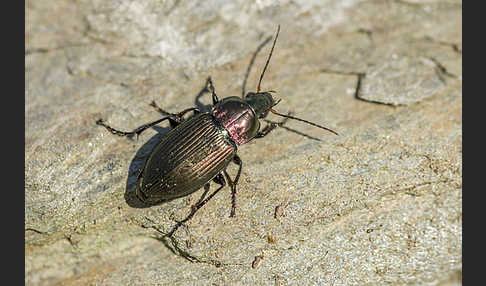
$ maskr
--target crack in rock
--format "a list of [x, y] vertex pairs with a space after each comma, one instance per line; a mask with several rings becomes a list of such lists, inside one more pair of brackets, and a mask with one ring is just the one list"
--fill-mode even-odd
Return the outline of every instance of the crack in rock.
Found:
[[361, 90], [357, 95], [360, 99], [372, 102], [393, 105], [409, 105], [421, 101], [442, 91], [445, 87], [444, 79], [437, 72], [437, 67], [441, 71], [445, 70], [442, 66], [438, 66], [436, 61], [426, 58], [419, 57], [413, 58], [405, 56], [392, 55], [391, 59], [387, 59], [369, 68], [366, 73], [366, 81], [361, 82]]

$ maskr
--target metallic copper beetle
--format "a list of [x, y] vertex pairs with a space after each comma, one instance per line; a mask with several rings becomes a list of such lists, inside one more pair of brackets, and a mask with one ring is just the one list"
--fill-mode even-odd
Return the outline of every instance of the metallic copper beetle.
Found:
[[[213, 105], [210, 112], [202, 112], [197, 108], [190, 108], [174, 114], [163, 111], [153, 101], [152, 105], [167, 116], [153, 122], [141, 126], [131, 132], [119, 131], [107, 125], [100, 118], [96, 123], [104, 127], [114, 134], [121, 136], [128, 136], [139, 135], [145, 130], [167, 119], [173, 129], [164, 136], [153, 149], [137, 179], [136, 188], [136, 193], [140, 200], [147, 203], [155, 203], [164, 200], [186, 196], [196, 191], [204, 186], [206, 190], [199, 202], [185, 219], [177, 223], [167, 235], [171, 236], [182, 224], [191, 219], [193, 215], [228, 183], [232, 191], [232, 207], [230, 216], [235, 217], [236, 201], [236, 188], [242, 169], [242, 161], [237, 154], [237, 148], [255, 138], [262, 138], [283, 122], [277, 123], [270, 123], [260, 131], [260, 119], [265, 118], [269, 112], [288, 118], [298, 120], [329, 131], [337, 135], [334, 131], [311, 122], [288, 115], [278, 113], [272, 108], [279, 102], [274, 100], [270, 92], [260, 92], [260, 84], [273, 52], [280, 28], [279, 26], [268, 58], [260, 78], [256, 93], [251, 92], [242, 98], [234, 96], [219, 100], [215, 92], [211, 78], [208, 78], [207, 87], [212, 96]], [[231, 179], [226, 170], [231, 161], [240, 166], [235, 178]], [[218, 189], [205, 198], [211, 180], [220, 185]], [[184, 120], [184, 114], [193, 112], [194, 116]]]

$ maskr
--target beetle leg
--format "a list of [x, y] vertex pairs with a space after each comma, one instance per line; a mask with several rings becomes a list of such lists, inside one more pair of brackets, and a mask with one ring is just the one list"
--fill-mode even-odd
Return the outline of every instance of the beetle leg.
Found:
[[[102, 119], [98, 119], [95, 124], [103, 126], [114, 135], [132, 137], [133, 135], [137, 135], [137, 139], [142, 132], [151, 127], [160, 123], [165, 120], [169, 120], [171, 125], [174, 127], [181, 123], [183, 120], [183, 116], [188, 112], [192, 111], [196, 113], [200, 112], [198, 108], [192, 107], [194, 108], [189, 108], [182, 111], [176, 114], [168, 113], [168, 116], [152, 122], [143, 125], [130, 132], [121, 131], [113, 128], [105, 123]], [[166, 112], [159, 108], [161, 112], [166, 113]], [[154, 101], [155, 106], [157, 106]]]
[[183, 224], [192, 218], [197, 211], [203, 206], [219, 192], [226, 184], [226, 182], [223, 175], [220, 173], [212, 180], [215, 182], [221, 185], [220, 186], [220, 187], [206, 198], [195, 206], [192, 210], [190, 214], [183, 220], [178, 222], [174, 227], [166, 236], [171, 237], [176, 230]]
[[210, 183], [208, 183], [204, 185], [204, 191], [200, 198], [196, 204], [192, 205], [192, 209], [195, 209], [196, 206], [203, 201], [208, 192], [209, 192], [210, 188]]
[[236, 215], [235, 210], [236, 212], [236, 187], [238, 183], [241, 174], [242, 166], [242, 162], [238, 155], [233, 156], [233, 162], [239, 166], [239, 168], [236, 176], [234, 180], [232, 180], [226, 171], [226, 170], [223, 171], [227, 179], [232, 191], [232, 207], [230, 215], [230, 217], [235, 217]]
[[210, 93], [211, 91], [212, 97], [213, 105], [217, 104], [219, 101], [219, 100], [215, 92], [215, 90], [212, 81], [211, 77], [209, 76], [207, 80], [207, 84], [209, 91]]
[[[150, 106], [152, 106], [157, 109], [157, 111], [163, 115], [167, 115], [166, 116], [170, 115], [174, 115], [160, 108], [155, 102], [156, 101], [152, 101], [150, 104]], [[175, 120], [170, 118], [169, 121], [171, 127], [174, 128], [181, 123]]]
[[155, 108], [160, 113], [162, 113], [160, 114], [167, 116], [172, 114], [168, 112], [159, 107], [154, 100], [149, 104], [149, 105]]
[[[200, 110], [197, 108], [189, 108], [181, 112], [176, 114], [174, 113], [170, 113], [164, 110], [157, 105], [155, 101], [150, 102], [150, 106], [154, 107], [157, 111], [163, 115], [167, 116], [171, 116], [173, 117], [169, 118], [169, 122], [172, 128], [174, 128], [182, 122], [184, 121], [183, 116], [188, 112], [193, 111], [195, 115], [196, 114], [200, 113]], [[174, 120], [174, 116], [178, 118], [178, 120]]]
[[178, 120], [177, 118], [171, 115], [166, 117], [165, 117], [155, 121], [143, 125], [130, 132], [121, 131], [113, 128], [108, 125], [101, 119], [97, 120], [95, 124], [100, 125], [104, 127], [113, 134], [120, 136], [124, 136], [131, 137], [134, 135], [137, 135], [137, 137], [144, 131], [149, 128], [160, 123], [161, 122], [168, 119]]
[[[285, 124], [288, 119], [289, 118], [285, 118], [279, 122], [269, 122], [262, 130], [257, 133], [254, 138], [262, 138], [272, 131], [273, 130], [278, 126], [281, 126]], [[288, 115], [291, 115], [291, 112], [289, 112]]]

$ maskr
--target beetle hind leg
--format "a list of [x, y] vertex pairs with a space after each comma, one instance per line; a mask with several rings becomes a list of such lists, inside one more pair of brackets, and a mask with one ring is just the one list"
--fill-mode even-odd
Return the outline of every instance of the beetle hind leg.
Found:
[[203, 193], [196, 204], [192, 205], [191, 208], [193, 210], [195, 209], [197, 205], [198, 205], [203, 201], [210, 189], [210, 183], [208, 183], [204, 185], [204, 191]]
[[154, 100], [150, 103], [150, 106], [154, 107], [159, 113], [165, 116], [169, 116], [169, 122], [172, 128], [174, 128], [178, 125], [184, 121], [184, 120], [183, 116], [188, 112], [193, 111], [195, 115], [196, 114], [200, 113], [200, 110], [197, 108], [189, 108], [178, 113], [170, 113], [159, 107]]
[[149, 105], [153, 107], [161, 114], [165, 116], [171, 115], [172, 114], [168, 112], [159, 107], [156, 103], [155, 100], [152, 100], [152, 101]]
[[[183, 224], [191, 219], [197, 211], [216, 195], [226, 184], [226, 182], [223, 175], [220, 173], [212, 180], [221, 186], [206, 198], [198, 203], [195, 207], [192, 208], [191, 212], [186, 218], [181, 221], [180, 220], [166, 236], [171, 237], [176, 230]], [[206, 191], [205, 192], [203, 195], [205, 195]]]
[[166, 120], [171, 119], [171, 116], [167, 116], [158, 120], [142, 125], [130, 132], [122, 131], [115, 129], [105, 123], [102, 119], [97, 119], [96, 124], [104, 127], [113, 134], [120, 136], [124, 136], [131, 137], [135, 135], [139, 136], [142, 132], [151, 127], [158, 124], [163, 121]]

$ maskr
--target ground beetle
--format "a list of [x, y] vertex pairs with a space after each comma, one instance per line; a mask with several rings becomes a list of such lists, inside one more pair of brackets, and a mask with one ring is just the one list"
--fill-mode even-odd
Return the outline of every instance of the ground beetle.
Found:
[[[154, 203], [164, 200], [187, 196], [204, 186], [205, 191], [189, 215], [183, 220], [178, 222], [167, 235], [171, 236], [181, 225], [191, 219], [193, 215], [225, 186], [227, 179], [232, 191], [232, 200], [231, 217], [235, 217], [236, 201], [236, 188], [242, 169], [242, 161], [236, 153], [238, 146], [246, 143], [255, 138], [262, 138], [276, 127], [283, 124], [287, 118], [298, 120], [329, 131], [337, 135], [335, 131], [308, 121], [291, 116], [278, 113], [273, 108], [280, 101], [275, 101], [271, 95], [272, 91], [260, 92], [260, 87], [263, 76], [271, 58], [279, 32], [279, 25], [268, 59], [261, 74], [256, 93], [250, 92], [242, 98], [234, 96], [219, 100], [210, 77], [207, 82], [207, 88], [212, 96], [213, 105], [210, 112], [202, 112], [197, 108], [189, 108], [177, 113], [169, 113], [161, 109], [153, 101], [151, 105], [167, 116], [158, 120], [141, 126], [130, 132], [119, 131], [109, 126], [100, 119], [95, 123], [103, 126], [112, 133], [121, 136], [137, 136], [147, 129], [167, 119], [173, 129], [164, 136], [151, 152], [136, 182], [136, 193], [140, 200], [147, 203]], [[268, 124], [260, 131], [260, 120], [267, 116], [269, 112], [284, 117], [284, 121], [277, 123], [273, 122]], [[240, 166], [235, 178], [231, 179], [226, 170], [231, 161]], [[211, 180], [220, 185], [215, 191], [205, 198]], [[193, 112], [194, 116], [185, 121], [184, 114]]]

